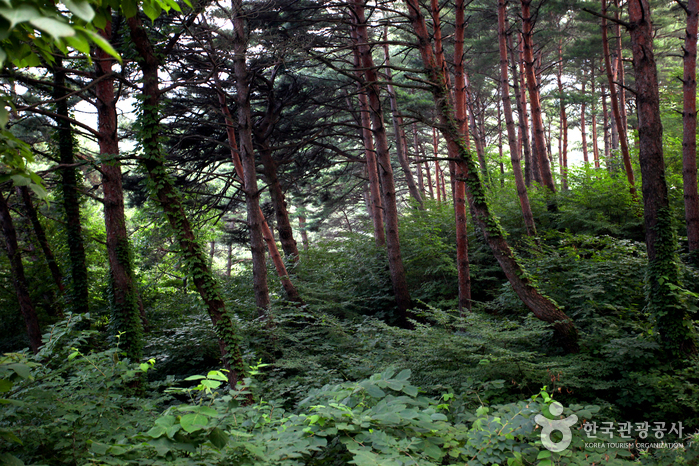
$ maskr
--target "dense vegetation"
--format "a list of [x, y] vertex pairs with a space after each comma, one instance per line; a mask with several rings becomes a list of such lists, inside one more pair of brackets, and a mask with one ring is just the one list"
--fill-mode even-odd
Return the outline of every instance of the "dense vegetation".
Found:
[[[699, 463], [699, 363], [695, 333], [699, 300], [699, 203], [696, 212], [696, 127], [690, 144], [692, 66], [696, 67], [696, 4], [548, 2], [398, 2], [232, 1], [230, 6], [211, 2], [66, 0], [61, 4], [12, 0], [1, 5], [0, 215], [4, 253], [0, 262], [0, 464], [193, 465], [662, 465]], [[570, 446], [562, 451], [548, 449], [540, 415], [552, 420], [576, 415]], [[684, 61], [676, 56], [694, 17], [694, 44], [684, 41]], [[91, 104], [97, 117], [80, 117]]]

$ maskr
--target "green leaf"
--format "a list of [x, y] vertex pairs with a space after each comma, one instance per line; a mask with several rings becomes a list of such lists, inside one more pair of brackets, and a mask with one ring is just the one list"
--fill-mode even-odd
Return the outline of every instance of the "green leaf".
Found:
[[160, 425], [156, 425], [147, 432], [146, 434], [151, 437], [155, 439], [160, 437], [166, 433], [166, 428]]
[[385, 392], [378, 387], [378, 386], [371, 384], [366, 389], [367, 393], [371, 396], [375, 398], [381, 398], [385, 397]]
[[200, 380], [205, 378], [204, 376], [200, 375], [195, 375], [188, 377], [183, 380], [187, 381]]
[[411, 374], [411, 370], [409, 369], [405, 369], [398, 373], [394, 378], [396, 380], [403, 381], [407, 381], [409, 378]]
[[215, 447], [219, 449], [223, 449], [226, 445], [228, 441], [227, 436], [220, 428], [216, 427], [211, 430], [209, 436], [209, 440]]
[[153, 21], [159, 17], [162, 12], [162, 8], [156, 2], [147, 0], [142, 3], [143, 12]]
[[0, 438], [4, 438], [6, 440], [16, 443], [23, 446], [23, 442], [11, 431], [7, 429], [1, 428], [0, 429]]
[[138, 3], [134, 0], [123, 0], [121, 3], [121, 7], [122, 11], [127, 19], [133, 17], [138, 13]]
[[408, 396], [415, 397], [418, 395], [418, 388], [415, 386], [411, 385], [407, 385], [402, 388], [402, 391], [408, 395]]
[[207, 374], [207, 378], [226, 382], [229, 380], [226, 376], [226, 375], [219, 371], [211, 371]]
[[90, 446], [91, 451], [99, 455], [103, 455], [106, 454], [107, 450], [109, 449], [109, 445], [108, 445], [93, 441]]
[[65, 23], [52, 18], [41, 17], [30, 20], [30, 24], [43, 31], [46, 32], [55, 38], [66, 37], [75, 35], [75, 31], [72, 27]]
[[0, 8], [0, 15], [7, 19], [10, 23], [10, 29], [14, 27], [17, 23], [26, 22], [35, 19], [41, 18], [42, 14], [37, 9], [32, 6], [24, 4], [26, 5], [18, 5], [12, 8]]
[[80, 18], [86, 22], [91, 22], [95, 15], [95, 12], [87, 1], [83, 0], [62, 0], [62, 1], [70, 11]]
[[20, 377], [24, 379], [29, 379], [31, 376], [30, 371], [30, 367], [25, 364], [15, 363], [7, 366], [7, 367], [11, 369]]
[[80, 34], [75, 35], [70, 37], [66, 37], [65, 40], [69, 46], [82, 53], [89, 56], [90, 52], [90, 46], [88, 41], [85, 36]]
[[429, 444], [424, 450], [427, 455], [436, 460], [440, 459], [443, 455], [442, 451], [438, 446], [433, 444]]
[[180, 420], [180, 424], [185, 431], [191, 433], [196, 431], [201, 430], [207, 426], [208, 422], [208, 417], [198, 413], [193, 413], [183, 416]]
[[14, 383], [9, 380], [5, 379], [0, 379], [0, 393], [8, 392], [12, 387]]
[[119, 54], [106, 39], [99, 34], [89, 30], [79, 27], [74, 28], [79, 31], [85, 35], [91, 40], [99, 47], [107, 53], [121, 62], [121, 57]]
[[541, 450], [537, 456], [537, 459], [542, 459], [551, 457], [551, 451], [547, 450]]

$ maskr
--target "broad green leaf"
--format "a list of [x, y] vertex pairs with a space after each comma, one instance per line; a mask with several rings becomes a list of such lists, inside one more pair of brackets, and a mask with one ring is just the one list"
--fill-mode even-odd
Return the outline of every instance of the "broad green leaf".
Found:
[[30, 20], [30, 24], [43, 31], [46, 32], [55, 38], [66, 37], [75, 35], [75, 31], [72, 27], [65, 23], [52, 18], [41, 17]]
[[158, 438], [162, 436], [162, 435], [166, 433], [166, 428], [162, 426], [158, 425], [156, 425], [147, 432], [146, 434], [153, 438]]
[[393, 378], [396, 380], [403, 381], [407, 381], [409, 378], [411, 374], [411, 370], [409, 369], [405, 369], [400, 372]]
[[170, 427], [175, 424], [176, 419], [175, 417], [170, 415], [166, 415], [156, 419], [155, 424], [160, 426], [167, 427], [165, 428]]
[[79, 27], [74, 28], [79, 31], [86, 36], [91, 40], [99, 47], [107, 53], [115, 58], [121, 63], [121, 58], [119, 54], [106, 39], [99, 34], [89, 30]]
[[94, 11], [88, 2], [84, 0], [61, 0], [66, 6], [69, 10], [81, 19], [87, 22], [91, 22], [95, 15]]
[[410, 385], [405, 385], [402, 389], [403, 392], [412, 397], [416, 397], [418, 394], [418, 388], [414, 386]]
[[551, 452], [548, 450], [543, 450], [539, 452], [537, 456], [537, 459], [543, 459], [548, 458], [551, 456]]
[[12, 382], [6, 379], [0, 379], [0, 393], [8, 392], [14, 384]]
[[93, 441], [90, 446], [91, 451], [99, 455], [103, 455], [106, 454], [107, 450], [109, 449], [109, 445], [108, 445]]
[[221, 449], [227, 445], [228, 437], [220, 428], [216, 427], [211, 430], [209, 436], [209, 440], [216, 448]]
[[31, 371], [30, 367], [25, 364], [18, 363], [14, 363], [7, 366], [7, 367], [11, 369], [20, 377], [24, 379], [29, 379], [31, 376], [30, 369]]
[[162, 8], [155, 2], [151, 0], [145, 0], [142, 5], [143, 12], [153, 21], [159, 17], [162, 12]]
[[7, 58], [7, 55], [4, 49], [0, 48], [0, 67], [4, 66], [4, 64]]
[[192, 375], [194, 376], [190, 376], [184, 379], [185, 381], [189, 381], [196, 380], [204, 379], [205, 377], [201, 375]]
[[88, 41], [85, 36], [80, 34], [76, 34], [76, 35], [65, 38], [66, 43], [73, 48], [86, 55], [89, 57], [90, 51], [90, 46]]
[[371, 396], [375, 398], [382, 398], [385, 396], [385, 392], [378, 387], [378, 386], [371, 384], [366, 389], [367, 393]]
[[228, 379], [225, 374], [219, 371], [211, 371], [207, 374], [207, 378], [226, 382], [229, 380]]
[[185, 432], [191, 433], [205, 428], [208, 423], [208, 418], [201, 414], [195, 413], [184, 415], [180, 420], [180, 424]]
[[124, 15], [127, 19], [135, 16], [138, 12], [138, 4], [136, 0], [123, 0], [121, 3], [121, 8]]
[[438, 446], [433, 444], [429, 444], [424, 450], [427, 455], [436, 460], [440, 459], [443, 455], [442, 451]]
[[18, 5], [12, 8], [0, 8], [0, 15], [7, 19], [10, 23], [10, 28], [13, 28], [16, 24], [29, 21], [35, 19], [41, 18], [42, 14], [37, 9], [32, 6], [24, 4], [26, 5]]
[[11, 431], [7, 429], [0, 428], [0, 438], [4, 438], [6, 440], [16, 443], [20, 445], [23, 445], [22, 441]]

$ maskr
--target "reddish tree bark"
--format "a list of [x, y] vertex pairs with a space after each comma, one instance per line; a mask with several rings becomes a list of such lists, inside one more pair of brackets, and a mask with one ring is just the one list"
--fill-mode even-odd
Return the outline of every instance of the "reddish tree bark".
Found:
[[406, 0], [408, 16], [418, 40], [418, 46], [434, 98], [441, 125], [441, 130], [447, 142], [458, 155], [458, 163], [462, 166], [472, 216], [479, 226], [496, 259], [501, 266], [513, 289], [532, 312], [539, 318], [552, 324], [559, 344], [569, 352], [578, 352], [578, 333], [570, 318], [566, 316], [556, 304], [537, 290], [536, 285], [528, 276], [509, 247], [502, 231], [489, 208], [483, 186], [479, 178], [477, 165], [466, 146], [449, 103], [449, 90], [444, 73], [442, 73], [434, 54], [426, 24], [417, 0]]
[[523, 28], [522, 38], [524, 55], [523, 59], [531, 109], [534, 144], [536, 149], [536, 155], [541, 175], [541, 181], [544, 186], [553, 193], [556, 191], [546, 150], [546, 145], [540, 100], [539, 89], [534, 69], [533, 42], [532, 36], [533, 30], [533, 23], [530, 11], [531, 0], [521, 0]]
[[374, 230], [374, 236], [376, 245], [382, 247], [386, 245], [384, 218], [381, 196], [381, 189], [373, 137], [371, 129], [371, 121], [369, 104], [366, 90], [363, 84], [365, 82], [364, 75], [361, 69], [360, 55], [356, 28], [351, 28], [350, 32], [353, 43], [353, 52], [355, 71], [358, 81], [358, 97], [360, 105], [360, 118], [362, 129], [362, 138], [365, 150], [366, 170], [369, 181], [370, 197], [370, 214]]
[[433, 128], [433, 151], [435, 171], [435, 187], [437, 198], [437, 202], [441, 203], [442, 200], [441, 195], [440, 170], [438, 160], [439, 155], [438, 150], [438, 137], [436, 128]]
[[530, 236], [536, 236], [536, 229], [521, 168], [519, 156], [516, 149], [517, 145], [509, 91], [508, 74], [508, 63], [506, 37], [506, 7], [505, 0], [498, 0], [498, 33], [500, 57], [500, 76], [501, 96], [503, 107], [503, 111], [506, 124], [511, 159], [517, 192], [521, 207], [527, 233]]
[[607, 11], [606, 6], [606, 0], [602, 0], [602, 38], [603, 52], [610, 93], [610, 98], [612, 106], [612, 111], [618, 132], [619, 139], [625, 171], [632, 195], [636, 193], [634, 175], [631, 164], [625, 128], [623, 125], [619, 105], [619, 100], [617, 94], [612, 70], [607, 29], [607, 24], [605, 16]]
[[10, 264], [10, 268], [13, 284], [18, 300], [21, 314], [24, 320], [31, 350], [35, 355], [42, 343], [37, 314], [30, 297], [23, 266], [15, 228], [10, 213], [10, 209], [4, 196], [0, 192], [0, 222], [5, 241], [6, 251]]
[[420, 146], [418, 136], [417, 128], [417, 124], [414, 122], [412, 125], [413, 138], [417, 171], [418, 186], [421, 194], [424, 196], [425, 192], [424, 180], [422, 167], [422, 163], [419, 161], [420, 157]]
[[600, 168], [599, 155], [598, 139], [597, 122], [597, 108], [596, 104], [597, 100], [595, 85], [595, 73], [594, 58], [593, 60], [593, 65], [591, 68], [591, 93], [593, 98], [591, 104], [591, 118], [592, 132], [593, 152], [594, 164], [595, 168]]
[[[687, 15], [686, 35], [683, 50], [683, 59], [684, 71], [682, 80], [683, 86], [683, 186], [686, 226], [689, 250], [692, 255], [698, 256], [699, 246], [699, 198], [697, 190], [696, 134], [697, 123], [696, 94], [697, 87], [696, 76], [697, 36], [699, 17], [699, 4], [697, 0], [688, 0], [686, 4], [682, 4]], [[694, 262], [699, 262], [699, 257], [694, 257]]]
[[525, 176], [525, 185], [530, 187], [533, 177], [531, 146], [529, 136], [528, 116], [524, 88], [519, 84], [522, 82], [521, 77], [515, 56], [518, 52], [514, 50], [511, 34], [507, 38], [508, 44], [508, 48], [511, 52], [511, 67], [513, 79], [513, 87], [518, 114], [519, 126], [519, 138], [521, 141], [520, 151], [523, 155], [525, 164], [524, 170]]
[[401, 253], [398, 228], [398, 216], [395, 186], [383, 116], [383, 110], [378, 83], [378, 78], [369, 47], [366, 20], [362, 0], [353, 0], [351, 7], [357, 35], [360, 58], [360, 64], [364, 72], [369, 103], [370, 114], [378, 164], [386, 233], [386, 243], [389, 268], [400, 321], [402, 325], [408, 325], [407, 318], [407, 313], [411, 303]]
[[[134, 275], [132, 253], [126, 228], [126, 219], [124, 211], [124, 200], [117, 131], [117, 113], [112, 68], [114, 59], [98, 47], [95, 53], [96, 77], [99, 81], [96, 86], [99, 137], [98, 140], [101, 162], [102, 183], [104, 195], [104, 213], [108, 258], [112, 283], [112, 324], [114, 331], [120, 333], [120, 348], [125, 350], [130, 359], [137, 361], [142, 357], [142, 331], [147, 321], [145, 315], [141, 315]], [[111, 19], [108, 19], [106, 27], [99, 33], [108, 40], [112, 40]]]
[[568, 165], [567, 157], [568, 135], [568, 125], [565, 107], [565, 102], [564, 91], [562, 81], [563, 64], [562, 43], [562, 38], [558, 45], [558, 55], [559, 59], [557, 76], [557, 80], [559, 95], [560, 117], [560, 125], [559, 148], [560, 158], [561, 186], [564, 191], [568, 189], [567, 177]]

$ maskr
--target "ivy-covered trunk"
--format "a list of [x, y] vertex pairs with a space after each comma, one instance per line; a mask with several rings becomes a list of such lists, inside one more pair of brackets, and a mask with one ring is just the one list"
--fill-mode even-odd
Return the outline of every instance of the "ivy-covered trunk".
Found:
[[463, 137], [459, 129], [450, 103], [446, 77], [435, 58], [426, 24], [417, 0], [406, 0], [409, 18], [418, 40], [418, 46], [431, 88], [440, 120], [442, 132], [447, 142], [459, 156], [458, 160], [463, 172], [472, 216], [482, 231], [489, 246], [515, 292], [524, 303], [539, 319], [552, 324], [558, 344], [569, 352], [578, 352], [578, 333], [572, 321], [558, 306], [554, 301], [539, 292], [534, 281], [525, 271], [510, 248], [500, 227], [487, 202], [485, 192], [478, 174], [478, 167], [470, 151], [467, 150]]
[[[457, 251], [457, 273], [459, 297], [458, 307], [460, 312], [471, 311], [471, 287], [470, 266], [468, 254], [469, 245], [468, 240], [466, 206], [465, 184], [463, 180], [464, 176], [461, 165], [452, 160], [453, 172], [453, 198], [455, 214], [456, 241]], [[456, 0], [456, 12], [454, 61], [455, 95], [456, 114], [457, 122], [466, 139], [468, 135], [466, 77], [464, 72], [463, 57], [464, 40], [466, 24], [464, 0]]]
[[697, 353], [692, 322], [680, 298], [678, 288], [679, 277], [676, 252], [676, 238], [669, 203], [663, 154], [663, 129], [661, 121], [657, 72], [653, 48], [653, 32], [650, 7], [647, 0], [629, 0], [628, 7], [634, 72], [636, 80], [636, 94], [639, 141], [639, 159], [642, 176], [646, 246], [648, 255], [647, 290], [648, 307], [655, 320], [655, 327], [665, 349], [672, 358]]
[[204, 302], [218, 337], [218, 342], [224, 365], [228, 371], [228, 383], [233, 389], [244, 373], [242, 357], [238, 344], [239, 338], [237, 328], [226, 311], [224, 302], [217, 284], [209, 268], [206, 256], [196, 239], [190, 224], [185, 214], [181, 195], [175, 187], [172, 179], [167, 173], [159, 139], [160, 124], [158, 111], [160, 92], [158, 80], [158, 69], [159, 63], [146, 32], [138, 16], [133, 16], [127, 20], [134, 46], [139, 57], [138, 62], [143, 74], [142, 103], [142, 113], [140, 121], [140, 136], [143, 147], [143, 154], [140, 162], [148, 176], [153, 196], [163, 210], [174, 233], [183, 255], [187, 270]]
[[[104, 195], [104, 213], [107, 249], [111, 279], [111, 303], [112, 312], [110, 324], [114, 333], [120, 334], [120, 346], [132, 360], [139, 360], [142, 356], [143, 317], [140, 312], [134, 275], [132, 253], [126, 227], [121, 167], [119, 156], [116, 100], [114, 92], [114, 77], [111, 78], [113, 59], [99, 47], [96, 51], [96, 77], [99, 81], [96, 86], [100, 158], [101, 162], [102, 184]], [[100, 32], [107, 40], [111, 40], [111, 23], [109, 19], [104, 29]]]
[[24, 320], [31, 350], [36, 354], [42, 342], [38, 319], [36, 312], [30, 297], [21, 257], [21, 253], [18, 245], [16, 232], [7, 202], [2, 193], [0, 191], [0, 222], [5, 242], [6, 251], [10, 264], [13, 285], [18, 299], [21, 314]]
[[361, 66], [364, 72], [369, 103], [370, 115], [375, 143], [381, 189], [381, 193], [386, 234], [386, 242], [388, 261], [394, 295], [401, 323], [407, 326], [407, 312], [411, 304], [401, 252], [398, 228], [398, 214], [396, 202], [396, 193], [383, 114], [383, 110], [378, 83], [379, 79], [373, 61], [368, 43], [367, 25], [362, 0], [354, 0], [351, 4], [353, 13], [352, 20], [356, 29]]
[[[509, 90], [508, 71], [508, 63], [506, 37], [507, 32], [506, 27], [506, 7], [505, 0], [499, 0], [498, 5], [498, 34], [500, 57], [500, 75], [501, 97], [508, 138], [510, 149], [510, 156], [514, 174], [517, 192], [521, 207], [526, 230], [529, 236], [536, 236], [536, 230], [533, 215], [529, 201], [527, 190], [523, 176], [520, 161], [520, 156], [517, 150], [517, 144]], [[563, 106], [561, 106], [562, 112], [564, 112]]]
[[75, 145], [69, 115], [67, 96], [68, 92], [61, 58], [59, 56], [54, 63], [54, 87], [53, 96], [56, 101], [56, 134], [58, 142], [58, 155], [62, 167], [60, 171], [61, 175], [62, 202], [65, 215], [65, 229], [69, 255], [69, 265], [70, 291], [67, 296], [70, 308], [73, 312], [82, 313], [88, 312], [88, 282], [85, 247], [82, 235], [82, 227], [80, 215], [80, 199], [78, 191], [78, 183], [79, 177], [74, 162], [74, 155]]

